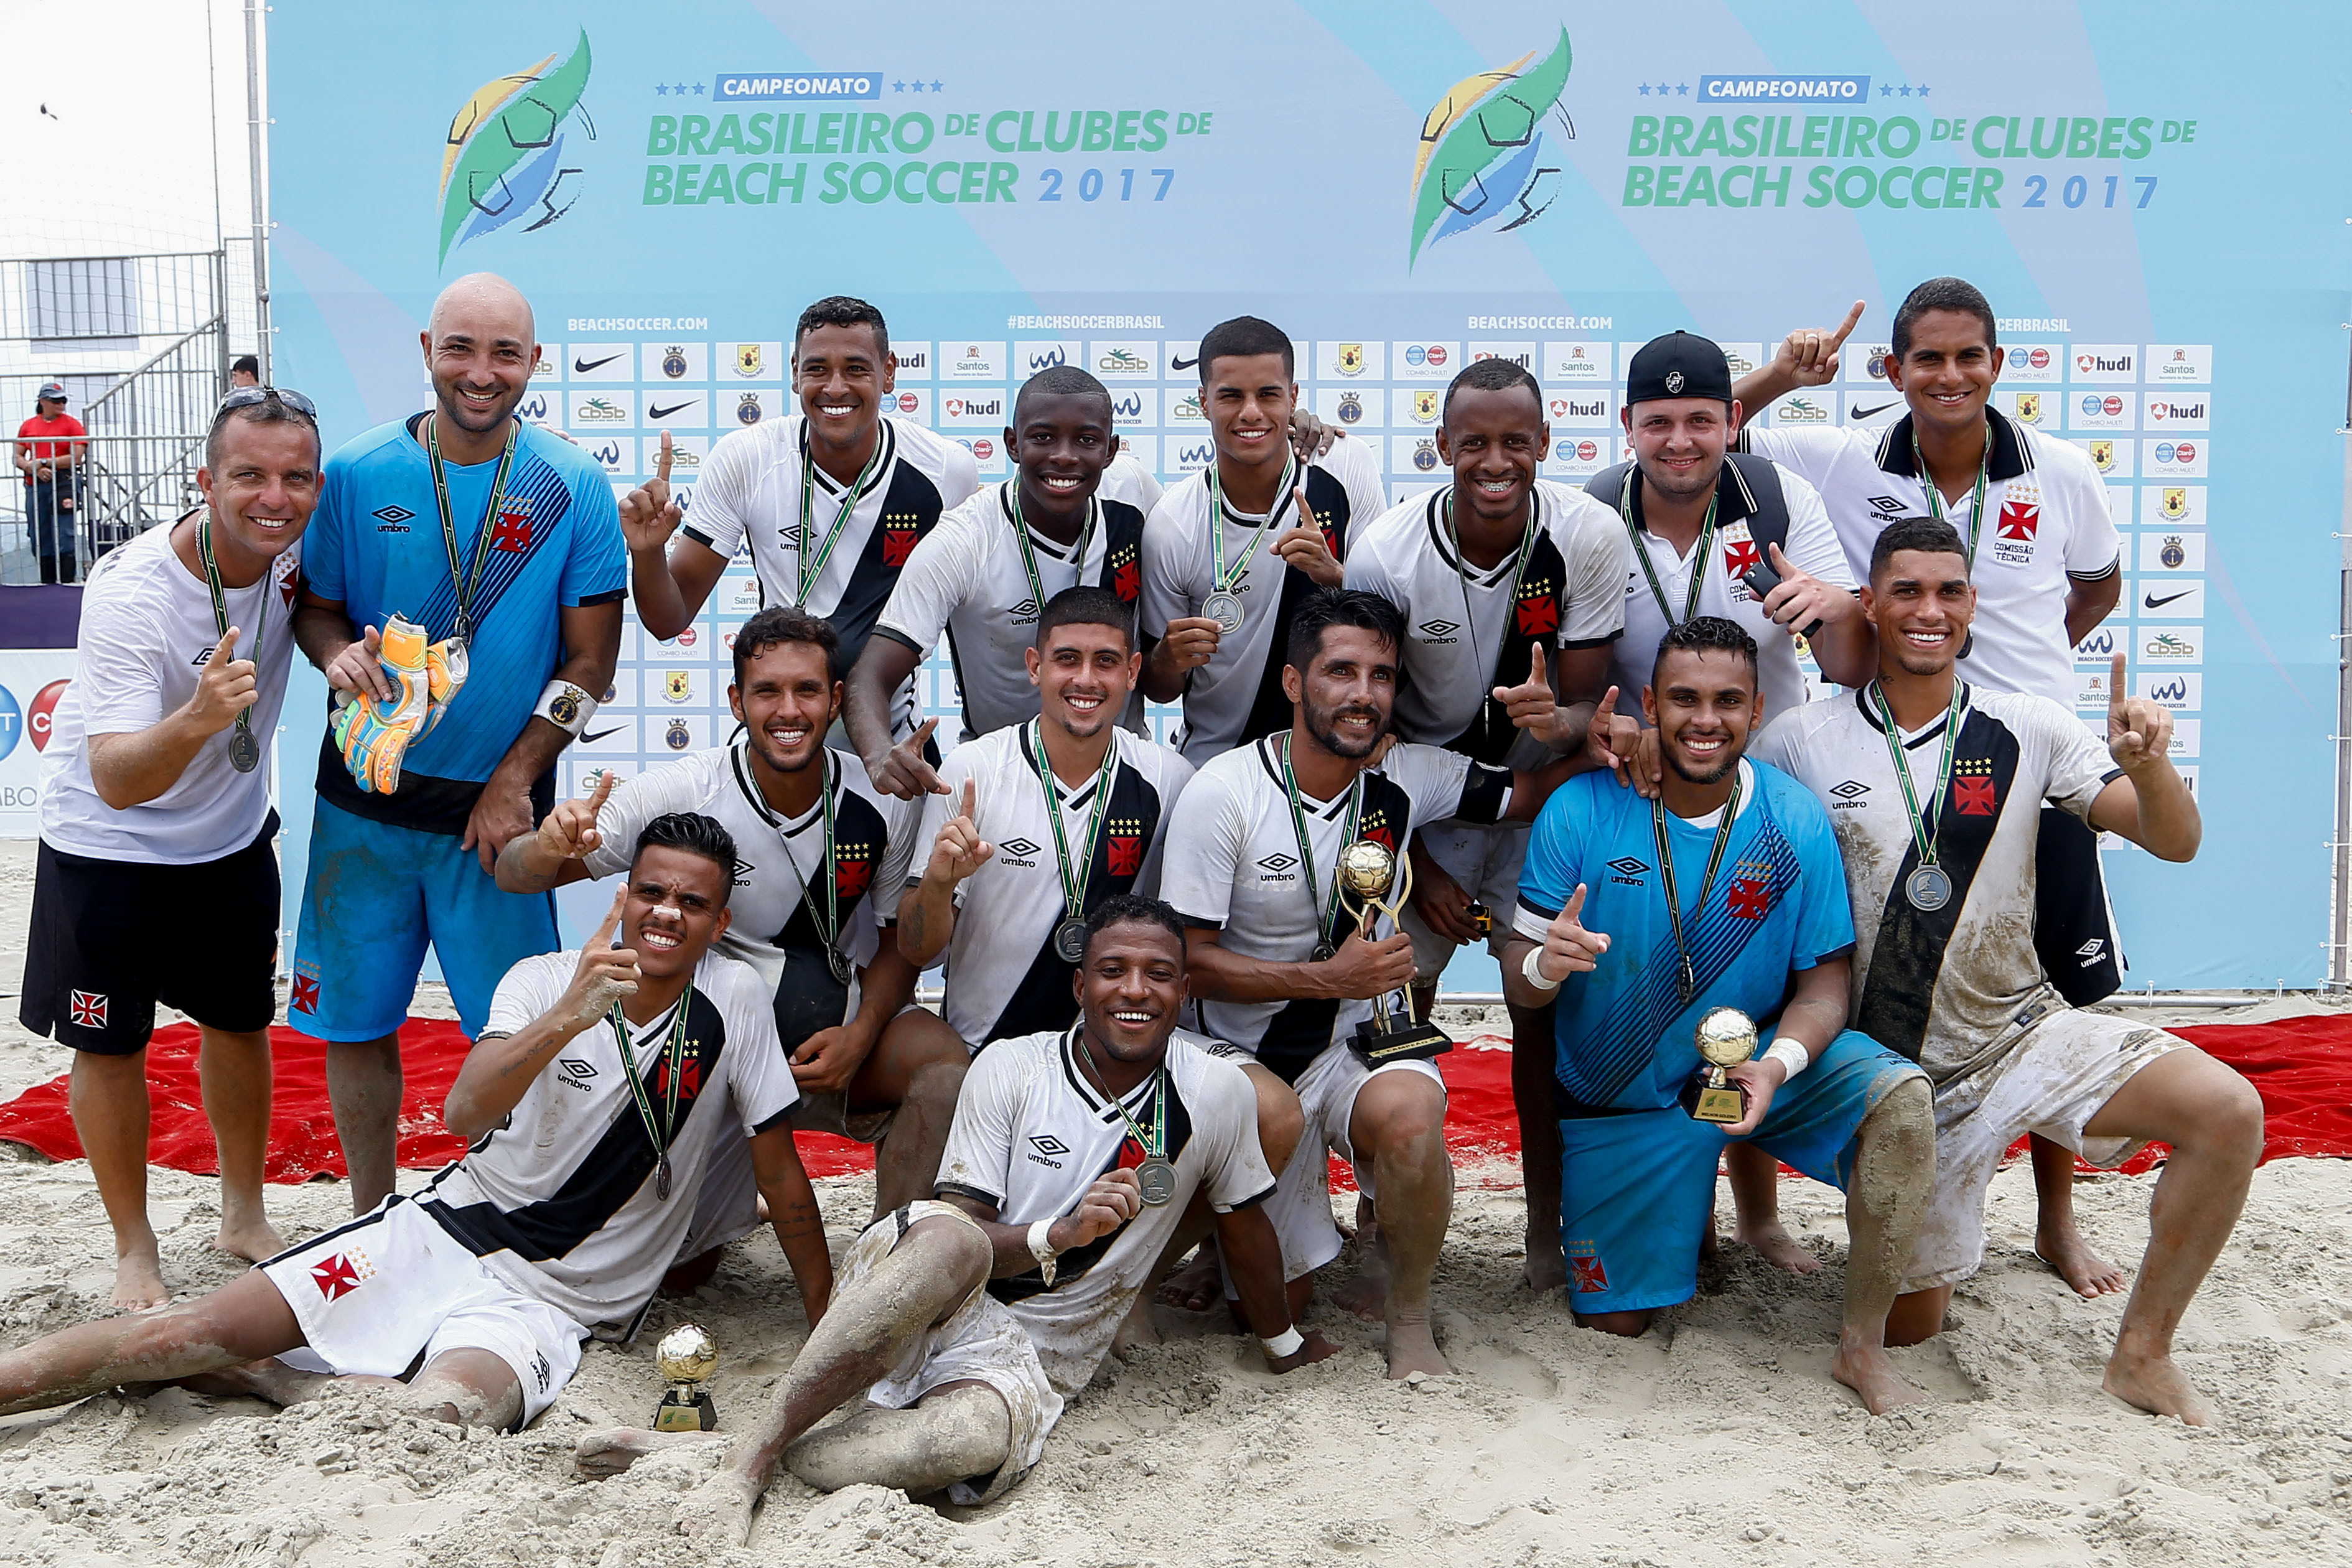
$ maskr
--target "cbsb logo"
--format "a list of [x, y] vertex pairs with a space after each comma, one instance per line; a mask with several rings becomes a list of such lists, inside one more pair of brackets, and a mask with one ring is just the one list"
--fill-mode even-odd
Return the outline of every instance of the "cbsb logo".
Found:
[[1542, 121], [1554, 114], [1566, 138], [1573, 139], [1574, 126], [1559, 103], [1573, 62], [1570, 40], [1563, 27], [1552, 50], [1538, 64], [1533, 51], [1502, 69], [1477, 73], [1456, 83], [1426, 114], [1416, 154], [1409, 268], [1433, 242], [1491, 224], [1507, 232], [1538, 217], [1557, 195], [1560, 169], [1557, 161], [1546, 166]]
[[[442, 211], [439, 258], [445, 263], [451, 247], [528, 217], [525, 233], [545, 227], [566, 214], [579, 198], [576, 184], [566, 193], [565, 181], [582, 169], [563, 164], [563, 127], [576, 113], [591, 71], [591, 50], [583, 29], [571, 55], [558, 67], [553, 53], [522, 72], [496, 78], [477, 89], [453, 116], [446, 136], [441, 184]], [[577, 122], [593, 141], [593, 125], [580, 112]]]

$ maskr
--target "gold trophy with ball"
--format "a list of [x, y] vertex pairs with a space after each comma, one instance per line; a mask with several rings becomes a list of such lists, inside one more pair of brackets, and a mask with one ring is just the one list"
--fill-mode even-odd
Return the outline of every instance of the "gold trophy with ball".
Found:
[[1696, 1026], [1695, 1044], [1706, 1064], [1685, 1085], [1679, 1100], [1694, 1119], [1721, 1125], [1735, 1124], [1747, 1117], [1749, 1100], [1747, 1087], [1728, 1078], [1726, 1069], [1749, 1060], [1756, 1053], [1759, 1042], [1757, 1025], [1738, 1008], [1718, 1005], [1703, 1016]]
[[[1393, 850], [1376, 841], [1364, 838], [1342, 850], [1337, 871], [1342, 900], [1356, 905], [1358, 933], [1370, 941], [1379, 916], [1386, 914], [1393, 925], [1411, 891], [1412, 873], [1409, 860], [1401, 862]], [[1359, 1023], [1353, 1048], [1372, 1068], [1393, 1062], [1433, 1058], [1452, 1049], [1451, 1038], [1433, 1025], [1413, 1020], [1409, 988], [1401, 1022], [1389, 1012], [1386, 994], [1374, 998], [1374, 1017]]]
[[701, 1386], [712, 1377], [719, 1356], [714, 1339], [698, 1325], [686, 1324], [670, 1331], [657, 1344], [655, 1360], [658, 1371], [670, 1384], [656, 1407], [652, 1426], [658, 1432], [709, 1431], [717, 1427], [716, 1407], [709, 1394]]

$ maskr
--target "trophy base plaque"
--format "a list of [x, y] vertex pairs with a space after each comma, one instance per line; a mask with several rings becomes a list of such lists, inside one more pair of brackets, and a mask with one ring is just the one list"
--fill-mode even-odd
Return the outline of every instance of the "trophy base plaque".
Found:
[[1377, 1068], [1394, 1062], [1431, 1058], [1452, 1050], [1454, 1042], [1444, 1031], [1433, 1025], [1402, 1019], [1386, 1022], [1370, 1018], [1359, 1024], [1351, 1047], [1370, 1067]]
[[654, 1430], [659, 1432], [709, 1431], [717, 1427], [716, 1409], [711, 1395], [706, 1392], [691, 1394], [674, 1388], [665, 1393], [656, 1409], [652, 1425]]
[[1693, 1119], [1720, 1125], [1734, 1124], [1745, 1119], [1748, 1110], [1748, 1094], [1744, 1086], [1725, 1077], [1718, 1068], [1704, 1068], [1686, 1085], [1680, 1098], [1683, 1107]]

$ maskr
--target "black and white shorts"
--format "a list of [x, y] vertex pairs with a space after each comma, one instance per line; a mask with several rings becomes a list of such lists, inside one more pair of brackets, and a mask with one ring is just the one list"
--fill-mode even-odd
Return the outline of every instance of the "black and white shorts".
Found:
[[171, 1006], [215, 1029], [241, 1034], [267, 1029], [275, 1015], [274, 971], [280, 912], [279, 871], [272, 842], [279, 824], [273, 810], [250, 845], [219, 859], [187, 866], [103, 861], [39, 846], [19, 1017], [26, 1028], [94, 1055], [131, 1055], [145, 1047], [153, 1031], [156, 1005]]

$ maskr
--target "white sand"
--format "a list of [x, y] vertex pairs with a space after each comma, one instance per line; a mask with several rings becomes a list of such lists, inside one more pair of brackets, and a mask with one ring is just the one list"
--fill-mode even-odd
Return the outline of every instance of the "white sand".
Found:
[[[1337, 1360], [1278, 1381], [1243, 1342], [1160, 1314], [1172, 1342], [1118, 1365], [1074, 1403], [1034, 1475], [987, 1510], [939, 1510], [869, 1487], [822, 1498], [786, 1477], [773, 1488], [744, 1563], [992, 1565], [1033, 1563], [1195, 1568], [1267, 1563], [1658, 1565], [1847, 1563], [2051, 1564], [2352, 1563], [2352, 1243], [2342, 1227], [2352, 1167], [2297, 1159], [2259, 1173], [2247, 1217], [2181, 1333], [2181, 1360], [2219, 1406], [2220, 1424], [2201, 1432], [2137, 1414], [2097, 1390], [2120, 1301], [2082, 1302], [2030, 1256], [2033, 1194], [2021, 1167], [1994, 1183], [1987, 1268], [1959, 1291], [1947, 1334], [1898, 1358], [1940, 1401], [1922, 1413], [1871, 1419], [1828, 1376], [1844, 1245], [1835, 1194], [1791, 1181], [1783, 1211], [1829, 1268], [1801, 1281], [1734, 1250], [1657, 1331], [1631, 1343], [1571, 1328], [1561, 1307], [1517, 1292], [1521, 1205], [1510, 1191], [1465, 1191], [1436, 1285], [1454, 1376], [1408, 1388], [1383, 1380], [1376, 1330], [1318, 1304], [1307, 1321], [1347, 1347]], [[591, 1346], [578, 1379], [530, 1434], [469, 1436], [394, 1414], [382, 1395], [352, 1392], [289, 1410], [173, 1391], [0, 1423], [0, 1562], [76, 1565], [531, 1563], [536, 1568], [619, 1568], [711, 1560], [669, 1531], [677, 1500], [716, 1455], [667, 1455], [613, 1482], [576, 1480], [568, 1457], [579, 1431], [647, 1418], [660, 1390], [649, 1345], [668, 1324], [702, 1321], [726, 1352], [714, 1391], [726, 1426], [741, 1426], [803, 1338], [798, 1301], [772, 1237], [742, 1243], [695, 1300], [659, 1303], [637, 1347]], [[110, 1287], [111, 1250], [85, 1164], [0, 1163], [0, 1343], [16, 1343], [100, 1311]], [[240, 1267], [208, 1247], [216, 1217], [211, 1180], [156, 1172], [152, 1199], [168, 1279], [187, 1291], [216, 1286]], [[2094, 1243], [2136, 1260], [2152, 1176], [2084, 1182], [2077, 1201]], [[29, 855], [0, 846], [0, 980], [14, 994], [29, 883]], [[13, 994], [0, 1037], [0, 1095], [60, 1071], [63, 1053], [15, 1029]], [[346, 1214], [339, 1184], [271, 1189], [273, 1217], [293, 1237]], [[866, 1213], [863, 1181], [821, 1183], [836, 1253]]]

